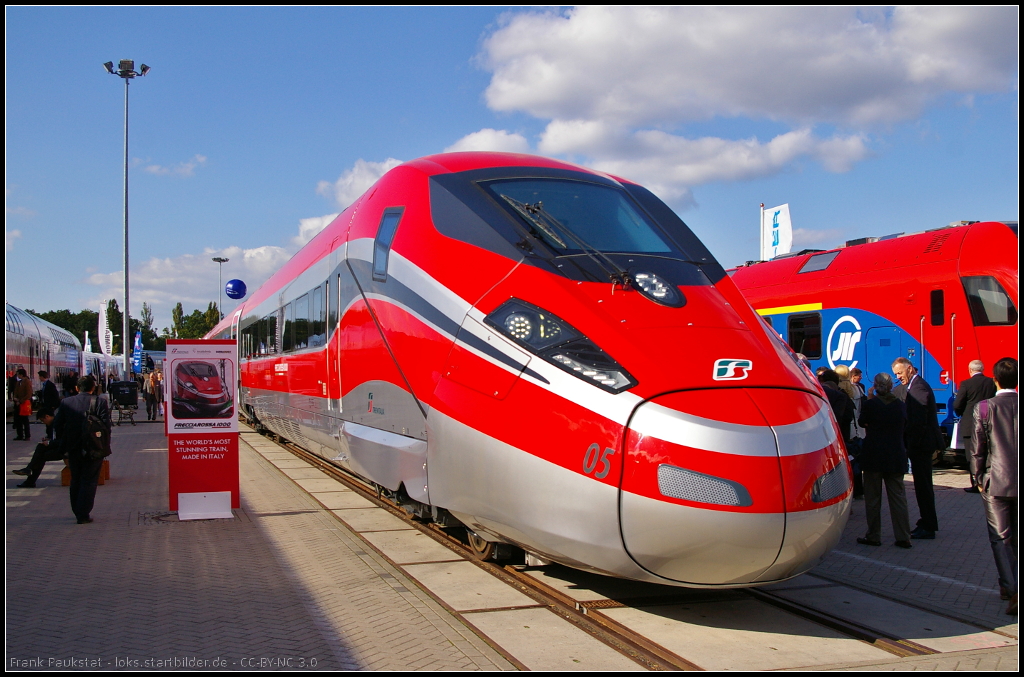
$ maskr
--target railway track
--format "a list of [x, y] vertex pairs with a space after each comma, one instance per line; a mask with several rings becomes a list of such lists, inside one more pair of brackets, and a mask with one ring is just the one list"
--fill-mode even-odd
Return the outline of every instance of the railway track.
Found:
[[[702, 666], [629, 627], [609, 614], [618, 609], [663, 607], [694, 602], [693, 591], [685, 590], [655, 595], [618, 595], [611, 598], [581, 600], [531, 574], [527, 567], [480, 560], [477, 553], [459, 537], [460, 528], [443, 527], [415, 519], [409, 512], [387, 497], [381, 489], [341, 469], [322, 458], [272, 433], [266, 433], [280, 447], [313, 466], [351, 490], [447, 548], [453, 553], [515, 589], [579, 629], [648, 670], [704, 670]], [[861, 622], [823, 611], [784, 597], [771, 591], [751, 588], [734, 591], [743, 597], [795, 616], [871, 646], [894, 657], [928, 656], [940, 651]], [[472, 626], [471, 614], [461, 613], [463, 620]], [[515, 664], [524, 668], [517, 660], [496, 646]]]

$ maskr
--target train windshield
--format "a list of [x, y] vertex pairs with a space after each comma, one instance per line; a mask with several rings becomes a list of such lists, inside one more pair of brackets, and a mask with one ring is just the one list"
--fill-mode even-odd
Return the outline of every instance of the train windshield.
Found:
[[574, 254], [590, 250], [611, 253], [657, 254], [682, 257], [682, 252], [676, 252], [655, 224], [632, 203], [623, 191], [610, 187], [579, 181], [548, 179], [518, 179], [488, 182], [484, 185], [498, 203], [521, 218], [532, 232], [559, 254]]
[[189, 363], [183, 366], [189, 375], [200, 378], [217, 376], [217, 372], [212, 365], [205, 363]]
[[975, 326], [1008, 325], [1014, 325], [1017, 321], [1017, 311], [1012, 301], [1004, 289], [994, 277], [987, 276], [962, 277], [962, 282], [967, 296], [971, 313]]

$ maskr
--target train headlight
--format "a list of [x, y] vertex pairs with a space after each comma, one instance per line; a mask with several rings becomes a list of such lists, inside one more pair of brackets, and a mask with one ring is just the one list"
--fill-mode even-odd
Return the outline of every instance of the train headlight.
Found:
[[618, 392], [635, 386], [638, 382], [604, 351], [563, 320], [540, 308], [512, 298], [484, 319], [486, 323], [542, 359], [579, 378], [610, 392]]
[[682, 307], [686, 302], [684, 295], [673, 285], [656, 274], [649, 272], [639, 272], [632, 275], [632, 278], [640, 292], [646, 297], [659, 304], [671, 307]]
[[521, 341], [529, 341], [533, 334], [533, 324], [527, 314], [523, 313], [513, 313], [506, 317], [503, 323], [507, 334]]

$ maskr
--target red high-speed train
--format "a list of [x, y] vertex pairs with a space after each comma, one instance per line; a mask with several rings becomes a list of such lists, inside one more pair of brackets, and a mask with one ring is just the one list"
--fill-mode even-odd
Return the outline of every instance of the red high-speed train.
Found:
[[240, 406], [253, 421], [380, 486], [419, 516], [465, 527], [482, 558], [513, 545], [543, 559], [621, 577], [690, 586], [747, 586], [792, 577], [812, 567], [836, 543], [847, 519], [852, 475], [835, 422], [819, 385], [782, 340], [753, 312], [718, 262], [682, 221], [651, 192], [632, 182], [562, 162], [521, 154], [455, 153], [420, 158], [390, 170], [209, 335], [237, 339], [240, 353]]

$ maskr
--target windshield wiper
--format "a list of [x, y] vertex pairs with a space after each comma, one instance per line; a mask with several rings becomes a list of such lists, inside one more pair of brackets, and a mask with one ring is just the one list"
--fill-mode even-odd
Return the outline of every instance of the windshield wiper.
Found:
[[628, 272], [619, 266], [610, 258], [598, 249], [588, 243], [544, 209], [542, 201], [533, 204], [523, 203], [502, 193], [501, 197], [505, 200], [530, 223], [533, 224], [563, 248], [568, 248], [564, 240], [555, 233], [556, 228], [562, 232], [570, 240], [607, 275], [612, 283], [621, 285], [625, 289], [630, 288], [632, 281]]
[[505, 200], [522, 216], [531, 224], [540, 230], [563, 248], [567, 247], [566, 243], [558, 235], [554, 230], [539, 217], [538, 210], [536, 206], [521, 202], [509, 196], [502, 194], [501, 197]]

